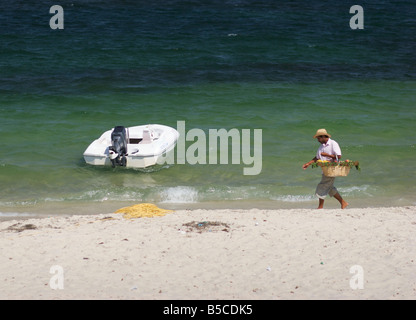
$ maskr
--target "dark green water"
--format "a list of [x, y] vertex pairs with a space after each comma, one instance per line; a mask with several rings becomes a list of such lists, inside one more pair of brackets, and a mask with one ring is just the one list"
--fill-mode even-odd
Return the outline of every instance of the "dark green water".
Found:
[[[301, 166], [315, 155], [318, 144], [311, 138], [318, 128], [326, 128], [340, 145], [345, 159], [360, 160], [362, 172], [352, 171], [348, 177], [336, 179], [338, 190], [353, 203], [376, 205], [416, 205], [415, 169], [416, 81], [416, 5], [410, 1], [368, 1], [364, 4], [365, 30], [350, 30], [349, 23], [351, 2], [311, 4], [305, 1], [212, 1], [207, 4], [195, 1], [157, 1], [151, 4], [140, 1], [97, 1], [63, 1], [65, 30], [50, 30], [49, 3], [17, 1], [12, 4], [0, 1], [0, 147], [0, 213], [41, 211], [46, 206], [61, 205], [148, 202], [170, 205], [212, 204], [277, 207], [310, 207], [315, 205], [314, 189], [321, 176], [318, 169], [302, 170]], [[182, 120], [186, 122], [186, 129], [199, 128], [208, 133], [209, 129], [262, 129], [262, 172], [253, 176], [243, 175], [244, 164], [232, 165], [173, 164], [138, 170], [130, 170], [90, 167], [83, 162], [82, 154], [91, 141], [115, 125], [130, 126], [149, 123], [160, 123], [175, 127]]]

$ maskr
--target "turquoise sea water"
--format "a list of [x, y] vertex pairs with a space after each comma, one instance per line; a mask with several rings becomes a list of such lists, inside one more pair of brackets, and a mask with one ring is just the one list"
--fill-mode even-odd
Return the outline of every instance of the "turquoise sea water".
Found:
[[[69, 206], [110, 208], [123, 204], [153, 202], [165, 207], [184, 206], [220, 206], [315, 207], [314, 190], [320, 178], [320, 169], [301, 170], [302, 164], [313, 158], [319, 145], [312, 137], [318, 128], [326, 128], [340, 145], [345, 159], [360, 160], [362, 172], [352, 171], [348, 177], [337, 179], [336, 186], [352, 205], [416, 205], [415, 169], [416, 81], [416, 3], [409, 1], [367, 1], [363, 4], [365, 19], [365, 30], [350, 30], [349, 23], [351, 2], [311, 4], [305, 1], [157, 1], [150, 4], [143, 1], [61, 1], [65, 22], [63, 30], [50, 30], [50, 3], [19, 1], [11, 3], [0, 2], [0, 204], [2, 214], [40, 211], [57, 206]], [[186, 129], [199, 128], [208, 134], [209, 129], [262, 129], [262, 172], [254, 176], [243, 176], [244, 165], [207, 165], [173, 164], [140, 170], [92, 167], [85, 164], [82, 155], [87, 146], [103, 132], [117, 125], [131, 126], [149, 123], [160, 123], [175, 127], [180, 120], [186, 121]], [[336, 200], [328, 200], [328, 204], [336, 207]]]

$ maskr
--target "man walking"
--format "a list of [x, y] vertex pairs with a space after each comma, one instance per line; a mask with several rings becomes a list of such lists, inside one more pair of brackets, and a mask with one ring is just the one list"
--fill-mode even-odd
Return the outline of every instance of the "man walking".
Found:
[[[331, 135], [324, 129], [319, 129], [314, 136], [321, 145], [320, 146], [315, 157], [310, 161], [304, 164], [303, 167], [304, 170], [312, 164], [318, 160], [329, 161], [338, 161], [341, 157], [341, 150], [338, 143], [331, 139]], [[328, 177], [322, 174], [322, 178], [316, 189], [316, 194], [319, 199], [319, 204], [318, 209], [323, 209], [324, 202], [325, 198], [328, 194], [332, 197], [336, 198], [340, 203], [343, 210], [349, 205], [341, 196], [334, 185], [335, 177]]]

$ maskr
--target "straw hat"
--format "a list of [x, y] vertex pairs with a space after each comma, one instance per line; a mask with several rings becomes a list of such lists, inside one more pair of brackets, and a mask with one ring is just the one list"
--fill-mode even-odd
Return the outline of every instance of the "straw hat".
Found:
[[316, 133], [313, 137], [313, 138], [317, 138], [319, 136], [325, 136], [323, 135], [330, 137], [331, 137], [331, 135], [327, 133], [326, 129], [318, 129]]

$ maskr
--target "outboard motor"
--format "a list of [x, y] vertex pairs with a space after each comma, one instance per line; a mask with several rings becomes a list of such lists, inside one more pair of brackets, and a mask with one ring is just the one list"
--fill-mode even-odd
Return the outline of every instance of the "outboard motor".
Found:
[[109, 149], [110, 153], [110, 157], [112, 164], [113, 169], [116, 165], [122, 166], [126, 166], [127, 162], [126, 156], [127, 154], [128, 132], [126, 128], [122, 126], [116, 126], [111, 134], [112, 145]]

